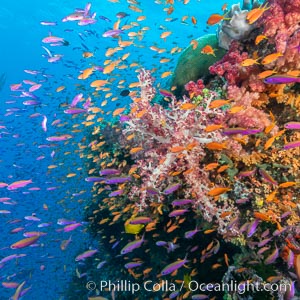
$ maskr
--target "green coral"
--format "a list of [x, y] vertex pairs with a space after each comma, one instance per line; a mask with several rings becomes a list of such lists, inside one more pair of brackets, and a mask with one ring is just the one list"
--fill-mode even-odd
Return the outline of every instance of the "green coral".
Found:
[[[171, 81], [171, 86], [176, 86], [175, 94], [180, 95], [183, 93], [185, 84], [190, 81], [196, 81], [200, 78], [203, 78], [209, 75], [209, 67], [219, 60], [225, 55], [226, 51], [218, 46], [218, 42], [216, 34], [207, 34], [197, 39], [198, 44], [196, 49], [191, 45], [185, 49], [179, 58], [174, 74]], [[206, 45], [210, 45], [214, 50], [215, 55], [202, 54], [201, 51]]]

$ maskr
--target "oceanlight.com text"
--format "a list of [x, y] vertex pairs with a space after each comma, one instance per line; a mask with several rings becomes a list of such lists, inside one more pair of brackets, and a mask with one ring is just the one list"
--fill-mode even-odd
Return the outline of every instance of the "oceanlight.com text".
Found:
[[202, 283], [192, 280], [187, 284], [183, 282], [180, 284], [176, 284], [167, 280], [157, 282], [150, 280], [148, 280], [142, 283], [133, 282], [129, 280], [125, 280], [115, 281], [108, 280], [104, 281], [100, 281], [98, 285], [95, 281], [87, 281], [86, 288], [91, 291], [97, 289], [104, 291], [128, 292], [134, 294], [140, 291], [153, 292], [165, 292], [186, 291], [186, 289], [192, 292], [235, 292], [239, 294], [262, 292], [267, 292], [271, 293], [276, 292], [284, 293], [292, 289], [292, 283], [262, 283], [247, 281], [243, 282], [231, 281], [228, 283]]

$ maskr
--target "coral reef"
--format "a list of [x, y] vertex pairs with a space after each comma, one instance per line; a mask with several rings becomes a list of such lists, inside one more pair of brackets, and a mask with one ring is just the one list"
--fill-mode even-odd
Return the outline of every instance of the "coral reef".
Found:
[[[218, 44], [217, 38], [215, 34], [207, 34], [195, 40], [197, 44], [197, 48], [192, 45], [188, 46], [182, 53], [178, 60], [174, 74], [171, 81], [171, 86], [176, 86], [175, 94], [178, 96], [181, 96], [184, 90], [184, 86], [187, 82], [192, 81], [196, 81], [201, 78], [204, 78], [209, 75], [209, 67], [214, 63], [220, 59], [225, 53], [224, 49], [220, 48]], [[214, 50], [215, 48], [214, 55], [209, 55], [201, 53], [201, 49], [203, 49], [206, 45], [210, 45]]]
[[[300, 106], [298, 81], [300, 56], [299, 14], [299, 5], [283, 0], [271, 0], [264, 5], [246, 12], [238, 11], [244, 22], [249, 22], [251, 14], [258, 13], [246, 38], [231, 41], [225, 56], [209, 67], [211, 77], [207, 77], [208, 83], [202, 80], [202, 71], [180, 81], [174, 79], [173, 83], [181, 90], [185, 86], [188, 96], [176, 97], [170, 92], [164, 91], [167, 107], [152, 102], [156, 94], [154, 80], [149, 70], [139, 69], [140, 94], [134, 93], [129, 112], [120, 116], [120, 120], [98, 131], [91, 149], [96, 153], [93, 161], [90, 181], [94, 181], [94, 206], [87, 215], [97, 233], [104, 228], [115, 228], [109, 236], [102, 237], [106, 244], [116, 243], [118, 264], [127, 263], [116, 277], [116, 281], [129, 273], [135, 280], [153, 279], [160, 280], [161, 285], [166, 277], [174, 284], [179, 282], [184, 284], [184, 290], [178, 297], [187, 298], [193, 294], [187, 285], [193, 280], [210, 282], [202, 268], [210, 270], [214, 279], [227, 283], [234, 280], [244, 286], [248, 282], [261, 286], [270, 283], [288, 286], [288, 290], [266, 291], [260, 295], [252, 291], [238, 296], [242, 299], [270, 299], [275, 296], [291, 300], [297, 291], [293, 280], [300, 282], [299, 182], [300, 140]], [[227, 291], [227, 299], [237, 297], [237, 291]], [[162, 292], [159, 296], [171, 298], [172, 294]], [[279, 80], [275, 84], [269, 83], [272, 78]], [[187, 56], [185, 63], [194, 61]], [[184, 269], [185, 263], [191, 269]]]
[[[248, 37], [250, 33], [256, 26], [256, 24], [249, 24], [246, 18], [249, 10], [245, 9], [241, 10], [239, 3], [231, 6], [231, 7], [226, 16], [226, 19], [221, 22], [217, 31], [218, 43], [219, 47], [228, 50], [230, 45], [233, 40], [242, 40]], [[248, 6], [244, 4], [243, 7]]]

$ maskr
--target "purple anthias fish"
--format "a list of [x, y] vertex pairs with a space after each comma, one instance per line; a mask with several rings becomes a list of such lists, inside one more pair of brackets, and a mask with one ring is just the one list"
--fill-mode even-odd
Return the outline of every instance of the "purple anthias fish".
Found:
[[122, 189], [114, 191], [109, 194], [109, 197], [113, 197], [122, 195], [124, 192], [124, 191], [125, 190]]
[[178, 190], [181, 186], [181, 184], [177, 183], [178, 184], [174, 184], [166, 188], [163, 192], [165, 195], [168, 195]]
[[85, 18], [81, 19], [78, 23], [78, 25], [83, 26], [84, 26], [96, 23], [98, 21], [94, 18], [93, 17], [89, 18]]
[[289, 285], [289, 289], [285, 292], [284, 299], [289, 300], [296, 299], [295, 297], [294, 299], [295, 291], [295, 281], [290, 281], [288, 287]]
[[278, 258], [279, 254], [279, 249], [277, 248], [265, 259], [264, 263], [266, 264], [270, 264], [274, 263], [274, 261]]
[[261, 255], [262, 254], [266, 251], [270, 249], [270, 246], [265, 246], [267, 247], [262, 247], [261, 249], [257, 251], [257, 254]]
[[173, 292], [169, 295], [169, 299], [173, 299], [177, 297], [179, 295], [180, 291], [175, 291]]
[[70, 105], [71, 108], [74, 108], [83, 97], [83, 94], [81, 93], [79, 94], [77, 94], [73, 99]]
[[61, 218], [57, 220], [57, 224], [59, 225], [63, 225], [63, 226], [67, 225], [74, 224], [77, 222], [73, 220], [63, 219], [65, 218]]
[[249, 224], [247, 230], [247, 237], [251, 237], [255, 232], [259, 223], [259, 221], [260, 220], [256, 219], [250, 223]]
[[172, 273], [180, 268], [185, 264], [188, 262], [187, 257], [183, 258], [185, 259], [179, 260], [177, 261], [168, 265], [161, 271], [161, 275], [167, 275], [171, 273]]
[[120, 116], [119, 122], [120, 121], [121, 122], [125, 122], [130, 120], [130, 117], [125, 115], [124, 115]]
[[83, 225], [80, 223], [73, 223], [75, 224], [70, 224], [65, 226], [63, 230], [65, 231], [63, 232], [68, 232], [72, 231], [81, 226]]
[[90, 182], [101, 182], [107, 179], [103, 177], [99, 177], [93, 176], [95, 177], [89, 177], [85, 178], [85, 181]]
[[104, 32], [102, 36], [105, 37], [114, 37], [119, 36], [122, 32], [123, 34], [123, 31], [119, 29], [112, 29], [114, 30], [109, 30], [105, 32]]
[[189, 204], [194, 203], [194, 200], [190, 199], [177, 199], [179, 200], [174, 200], [172, 203], [173, 206], [180, 206]]
[[141, 266], [143, 263], [144, 262], [130, 262], [126, 264], [125, 263], [125, 268], [128, 269], [130, 269]]
[[152, 219], [148, 217], [137, 217], [129, 221], [129, 224], [135, 224], [133, 225], [140, 224], [144, 224], [152, 222]]
[[259, 169], [259, 172], [260, 174], [265, 180], [266, 181], [269, 183], [270, 183], [274, 185], [278, 185], [278, 182], [273, 179], [265, 170], [261, 169]]
[[133, 251], [134, 249], [138, 248], [143, 244], [144, 240], [144, 234], [141, 239], [137, 240], [134, 241], [129, 243], [122, 248], [121, 253], [123, 255]]
[[72, 135], [66, 134], [65, 135], [57, 136], [52, 136], [45, 139], [48, 141], [64, 141], [69, 139], [73, 137]]
[[196, 229], [189, 231], [185, 232], [185, 233], [184, 237], [188, 239], [191, 239], [194, 235], [200, 231], [200, 230], [196, 228]]
[[118, 175], [122, 172], [120, 170], [114, 169], [104, 169], [100, 171], [99, 172], [100, 176], [113, 175]]
[[271, 84], [283, 84], [296, 83], [300, 83], [300, 77], [298, 77], [290, 75], [280, 75], [276, 74], [278, 75], [273, 75], [268, 77], [264, 79], [264, 83]]
[[204, 300], [209, 298], [209, 296], [205, 294], [196, 294], [191, 296], [193, 297], [190, 299], [195, 300]]
[[22, 104], [29, 106], [41, 105], [41, 102], [36, 100], [27, 100], [22, 102], [24, 103]]
[[156, 189], [151, 187], [147, 187], [146, 190], [147, 193], [151, 195], [158, 195], [159, 193], [160, 192]]
[[108, 18], [104, 16], [100, 15], [99, 18], [100, 19], [101, 19], [107, 22], [111, 22], [112, 21]]
[[293, 148], [300, 147], [300, 141], [294, 141], [296, 142], [292, 142], [285, 144], [283, 148], [286, 150], [288, 150]]
[[130, 176], [128, 177], [113, 177], [105, 180], [105, 184], [121, 184], [126, 182], [131, 181], [131, 177]]
[[163, 96], [168, 97], [172, 97], [175, 95], [173, 93], [167, 90], [161, 89], [160, 88], [159, 93]]
[[16, 258], [18, 258], [26, 256], [26, 254], [12, 254], [14, 255], [10, 255], [6, 257], [4, 257], [4, 258], [0, 260], [0, 264], [2, 264]]
[[88, 250], [83, 253], [79, 255], [75, 258], [75, 261], [79, 261], [84, 260], [87, 258], [91, 257], [92, 256], [99, 251], [96, 249], [93, 250]]
[[237, 127], [239, 128], [228, 128], [223, 130], [222, 133], [225, 135], [234, 135], [234, 134], [249, 135], [259, 133], [263, 130], [261, 129], [253, 129], [241, 128]]
[[263, 240], [258, 243], [258, 247], [263, 247], [267, 244], [272, 240], [272, 236], [271, 238], [267, 238]]
[[41, 126], [42, 124], [42, 128], [45, 133], [47, 130], [47, 118], [44, 114], [43, 116], [43, 120]]
[[41, 21], [40, 24], [46, 26], [56, 26], [57, 24], [57, 22], [43, 21]]
[[247, 171], [243, 171], [238, 174], [239, 179], [240, 178], [245, 177], [249, 177], [255, 174], [256, 170], [256, 167], [255, 169]]
[[284, 127], [287, 129], [300, 129], [300, 122], [289, 122], [285, 124]]
[[169, 212], [169, 217], [176, 217], [184, 214], [185, 213], [189, 211], [188, 209], [177, 209], [179, 210], [175, 210], [170, 213]]
[[128, 16], [130, 15], [125, 12], [118, 12], [116, 15], [116, 17], [121, 19]]
[[78, 114], [87, 113], [87, 110], [86, 109], [76, 108], [70, 108], [63, 111], [65, 112], [63, 113], [68, 114]]
[[102, 261], [99, 263], [98, 264], [96, 267], [98, 269], [102, 268], [107, 262], [108, 261]]
[[29, 216], [25, 216], [24, 219], [31, 221], [33, 221], [37, 222], [41, 221], [41, 219], [33, 215]]

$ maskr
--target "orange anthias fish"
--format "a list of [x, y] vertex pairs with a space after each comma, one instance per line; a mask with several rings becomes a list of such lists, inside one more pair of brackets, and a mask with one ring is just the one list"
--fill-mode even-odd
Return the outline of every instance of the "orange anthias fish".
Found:
[[257, 45], [263, 40], [268, 38], [264, 35], [258, 35], [255, 40], [255, 45]]
[[218, 99], [213, 101], [212, 101], [209, 106], [209, 108], [218, 108], [225, 105], [229, 104], [231, 100]]
[[214, 188], [207, 193], [208, 196], [218, 196], [226, 192], [231, 190], [230, 188], [222, 187], [216, 187], [218, 188]]
[[198, 47], [198, 43], [197, 40], [193, 40], [195, 39], [191, 40], [190, 45], [191, 45], [193, 50], [194, 50]]
[[216, 14], [212, 14], [207, 21], [207, 25], [213, 25], [217, 24], [223, 20], [226, 19], [224, 20], [231, 20], [228, 18], [225, 19], [225, 16], [224, 15]]
[[279, 58], [279, 57], [283, 56], [283, 54], [279, 52], [275, 53], [268, 55], [262, 59], [261, 64], [265, 65], [268, 64], [272, 63], [273, 62]]
[[216, 56], [215, 54], [215, 50], [211, 47], [213, 46], [207, 45], [206, 46], [202, 48], [201, 52], [202, 54], [206, 54]]
[[180, 108], [180, 109], [185, 110], [193, 109], [197, 107], [197, 105], [195, 104], [189, 103], [185, 103], [181, 105]]
[[272, 75], [276, 73], [278, 73], [274, 70], [268, 70], [264, 71], [258, 74], [258, 78], [261, 79], [263, 79]]
[[207, 127], [203, 130], [206, 132], [210, 132], [221, 129], [225, 126], [222, 125], [213, 124], [211, 125], [205, 126]]
[[191, 18], [193, 24], [196, 25], [197, 24], [197, 20], [193, 15]]
[[240, 64], [241, 66], [246, 67], [251, 66], [255, 64], [259, 64], [258, 61], [259, 57], [258, 59], [252, 59], [251, 58], [243, 60]]
[[264, 12], [270, 8], [270, 5], [268, 8], [267, 5], [269, 3], [265, 2], [267, 3], [263, 6], [261, 5], [260, 7], [253, 9], [247, 13], [247, 14], [246, 18], [249, 24], [253, 24], [255, 22], [262, 16]]
[[208, 143], [204, 146], [208, 149], [211, 150], [221, 150], [226, 149], [226, 143], [210, 142], [212, 143]]

